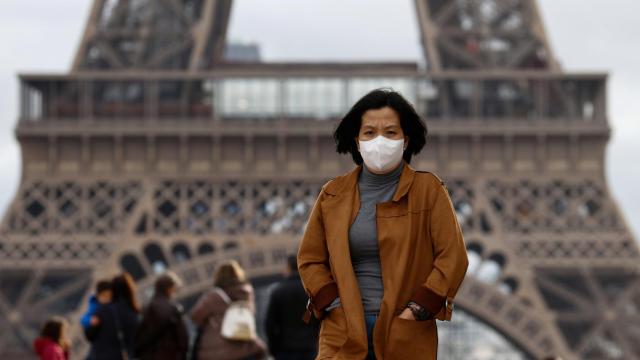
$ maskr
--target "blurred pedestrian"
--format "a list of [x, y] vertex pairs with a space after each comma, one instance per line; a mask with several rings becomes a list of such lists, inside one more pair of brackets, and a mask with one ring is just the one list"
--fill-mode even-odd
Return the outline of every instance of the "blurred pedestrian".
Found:
[[144, 310], [141, 322], [136, 335], [135, 346], [136, 357], [142, 360], [186, 360], [189, 342], [187, 329], [182, 317], [183, 313], [181, 305], [173, 301], [175, 295], [181, 283], [180, 279], [172, 272], [166, 272], [158, 277], [155, 282], [153, 298]]
[[[216, 270], [214, 276], [214, 288], [202, 295], [191, 311], [190, 317], [199, 329], [198, 339], [194, 347], [194, 355], [199, 360], [229, 360], [262, 359], [266, 356], [266, 346], [255, 334], [255, 303], [253, 286], [248, 282], [244, 271], [236, 261], [231, 260], [221, 263]], [[229, 334], [223, 333], [225, 323], [233, 324], [235, 320], [246, 321], [246, 317], [241, 316], [247, 312], [252, 315], [253, 324], [244, 323], [244, 325], [252, 325], [254, 329], [246, 328], [242, 333], [238, 334], [244, 340], [231, 339]], [[246, 306], [246, 311], [242, 311], [242, 306]]]
[[322, 321], [319, 337], [319, 358], [435, 359], [437, 355], [437, 333], [435, 319], [450, 320], [453, 307], [453, 300], [465, 275], [468, 262], [463, 236], [445, 184], [433, 173], [416, 171], [409, 166], [412, 156], [420, 152], [426, 143], [426, 126], [411, 104], [398, 93], [389, 89], [375, 89], [357, 101], [340, 122], [334, 133], [337, 153], [349, 153], [356, 165], [353, 170], [328, 182], [323, 186], [310, 215], [298, 253], [298, 262], [301, 279], [310, 299], [306, 319], [313, 315]]
[[82, 326], [84, 330], [88, 329], [92, 325], [98, 325], [98, 319], [95, 314], [100, 306], [112, 302], [111, 280], [104, 280], [100, 280], [96, 285], [96, 292], [90, 297], [87, 311], [83, 315], [80, 321]]
[[302, 320], [300, 316], [305, 310], [308, 298], [300, 279], [297, 266], [297, 260], [295, 254], [287, 257], [286, 278], [277, 284], [275, 286], [270, 294], [265, 323], [266, 332], [269, 350], [276, 360], [311, 360], [315, 358], [317, 352], [318, 330], [318, 323], [314, 322], [312, 326], [307, 326]]
[[67, 322], [64, 318], [58, 317], [53, 317], [46, 321], [41, 330], [40, 336], [34, 341], [34, 350], [39, 357], [40, 360], [67, 360], [70, 358], [69, 351], [70, 345], [67, 336], [68, 327]]
[[93, 360], [129, 360], [134, 358], [134, 336], [138, 328], [140, 308], [138, 304], [134, 282], [130, 275], [126, 272], [112, 279], [112, 302], [99, 307], [95, 315], [98, 320], [97, 325], [91, 326], [85, 332], [87, 337], [91, 342], [91, 347], [88, 359]]

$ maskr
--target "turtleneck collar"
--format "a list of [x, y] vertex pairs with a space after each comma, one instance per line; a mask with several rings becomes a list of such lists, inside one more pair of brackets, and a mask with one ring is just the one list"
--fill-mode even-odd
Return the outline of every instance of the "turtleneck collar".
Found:
[[361, 185], [372, 187], [386, 186], [387, 185], [398, 182], [402, 173], [404, 166], [404, 161], [400, 161], [402, 162], [393, 170], [387, 173], [383, 174], [376, 174], [368, 170], [368, 168], [363, 164], [359, 179], [360, 186]]

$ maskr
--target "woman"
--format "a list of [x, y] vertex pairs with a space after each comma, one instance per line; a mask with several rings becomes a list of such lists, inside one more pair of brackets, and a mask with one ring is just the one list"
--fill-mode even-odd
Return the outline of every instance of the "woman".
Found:
[[[244, 271], [236, 261], [230, 260], [220, 264], [214, 273], [214, 287], [217, 287], [202, 295], [191, 311], [190, 317], [199, 329], [199, 333], [194, 350], [197, 360], [207, 360], [211, 359], [220, 360], [263, 359], [266, 354], [266, 345], [258, 338], [244, 341], [227, 339], [221, 335], [221, 326], [225, 312], [229, 306], [228, 301], [246, 301], [251, 312], [255, 314], [255, 304], [253, 288], [247, 279]], [[228, 299], [224, 299], [220, 291], [221, 289]]]
[[312, 315], [321, 320], [318, 359], [435, 359], [437, 355], [437, 331], [434, 319], [450, 320], [454, 297], [465, 275], [468, 263], [463, 236], [445, 185], [434, 173], [416, 171], [409, 166], [412, 156], [420, 152], [426, 142], [426, 126], [414, 109], [398, 92], [378, 88], [358, 101], [340, 122], [334, 133], [337, 153], [350, 153], [357, 167], [324, 185], [312, 210], [298, 253], [299, 272], [306, 291], [310, 297], [305, 320]]
[[69, 342], [67, 338], [67, 322], [63, 318], [57, 317], [53, 317], [45, 323], [38, 338], [34, 342], [34, 350], [41, 360], [69, 360]]
[[128, 360], [134, 357], [133, 347], [135, 334], [138, 326], [140, 309], [136, 296], [135, 286], [132, 277], [126, 272], [113, 278], [112, 283], [112, 302], [99, 307], [95, 314], [98, 323], [86, 330], [86, 335], [91, 343], [91, 350], [88, 358], [92, 360]]
[[182, 307], [173, 300], [181, 281], [174, 272], [166, 272], [157, 278], [154, 285], [154, 295], [150, 303], [144, 310], [142, 320], [137, 332], [135, 342], [135, 348], [136, 356], [142, 360], [186, 360], [188, 348], [188, 333], [182, 317]]

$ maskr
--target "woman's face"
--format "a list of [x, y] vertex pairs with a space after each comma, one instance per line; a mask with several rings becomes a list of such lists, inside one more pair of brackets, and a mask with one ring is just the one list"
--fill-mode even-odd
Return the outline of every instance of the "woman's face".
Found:
[[408, 139], [403, 132], [398, 114], [391, 107], [384, 107], [379, 109], [372, 109], [367, 111], [363, 114], [360, 128], [356, 143], [359, 141], [366, 141], [371, 140], [380, 135], [384, 136], [389, 139], [395, 140], [404, 139], [406, 146]]

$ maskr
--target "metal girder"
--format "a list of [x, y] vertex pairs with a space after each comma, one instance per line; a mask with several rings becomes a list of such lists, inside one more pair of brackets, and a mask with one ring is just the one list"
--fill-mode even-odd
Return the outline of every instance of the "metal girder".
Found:
[[558, 70], [558, 66], [545, 33], [543, 24], [534, 0], [415, 0], [416, 9], [424, 53], [430, 71], [435, 72], [454, 69], [462, 69], [473, 70], [506, 68], [521, 69]]
[[[134, 69], [155, 70], [209, 70], [213, 64], [222, 62], [227, 29], [231, 8], [231, 0], [165, 0], [132, 2], [127, 0], [94, 0], [90, 15], [72, 67], [73, 72], [93, 70]], [[170, 63], [164, 60], [171, 58]]]

